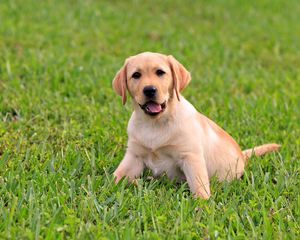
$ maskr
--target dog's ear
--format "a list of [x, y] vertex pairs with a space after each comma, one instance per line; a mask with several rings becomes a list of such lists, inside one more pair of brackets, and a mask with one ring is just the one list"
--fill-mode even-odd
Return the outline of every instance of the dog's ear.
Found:
[[180, 101], [179, 92], [181, 92], [187, 85], [191, 79], [191, 75], [190, 74], [183, 65], [176, 60], [171, 54], [170, 56], [169, 54], [168, 59], [172, 73], [174, 87], [178, 101]]
[[112, 83], [114, 91], [119, 95], [122, 97], [122, 101], [123, 105], [126, 103], [126, 99], [127, 81], [127, 76], [126, 72], [127, 62], [126, 60], [124, 64], [121, 68], [117, 73], [114, 78]]

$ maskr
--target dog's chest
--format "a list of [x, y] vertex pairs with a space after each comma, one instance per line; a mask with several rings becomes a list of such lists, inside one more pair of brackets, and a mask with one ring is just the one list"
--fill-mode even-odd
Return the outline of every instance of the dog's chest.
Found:
[[132, 138], [138, 143], [148, 149], [152, 152], [157, 152], [157, 150], [162, 148], [165, 146], [172, 144], [172, 142], [176, 133], [174, 126], [170, 124], [158, 125], [143, 123], [143, 124], [135, 126], [134, 128], [132, 127], [128, 129], [129, 137]]
[[151, 169], [154, 175], [156, 176], [160, 175], [165, 172], [169, 175], [174, 175], [173, 173], [177, 171], [179, 167], [179, 162], [180, 160], [176, 151], [170, 152], [170, 151], [167, 147], [165, 148], [159, 149], [155, 151], [153, 151], [149, 150], [144, 156], [143, 161], [147, 168]]
[[138, 155], [145, 164], [147, 168], [151, 169], [154, 175], [158, 176], [165, 172], [171, 178], [177, 177], [180, 174], [178, 174], [181, 163], [180, 153], [182, 149], [181, 148], [183, 144], [179, 144], [181, 138], [180, 129], [176, 121], [166, 121], [158, 123], [154, 123], [153, 121], [146, 122], [137, 121], [133, 115], [129, 123], [128, 129], [129, 141], [130, 142], [129, 147], [137, 148], [134, 151], [138, 153]]

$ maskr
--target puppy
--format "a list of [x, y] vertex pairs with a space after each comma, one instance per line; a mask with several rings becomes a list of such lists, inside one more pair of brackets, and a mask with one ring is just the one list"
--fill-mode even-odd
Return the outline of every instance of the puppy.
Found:
[[116, 75], [113, 81], [113, 87], [117, 94], [121, 96], [124, 105], [127, 99], [126, 95], [127, 91], [132, 99], [134, 110], [128, 124], [128, 146], [125, 156], [114, 173], [116, 182], [125, 177], [132, 181], [141, 174], [145, 167], [151, 169], [155, 177], [164, 173], [171, 179], [186, 180], [193, 194], [197, 197], [207, 199], [211, 196], [209, 178], [215, 175], [221, 181], [242, 177], [247, 159], [253, 154], [258, 156], [270, 151], [278, 150], [279, 144], [268, 144], [242, 151], [233, 138], [214, 122], [198, 112], [180, 93], [187, 85], [191, 78], [190, 73], [174, 57], [156, 53], [146, 52], [128, 58]]

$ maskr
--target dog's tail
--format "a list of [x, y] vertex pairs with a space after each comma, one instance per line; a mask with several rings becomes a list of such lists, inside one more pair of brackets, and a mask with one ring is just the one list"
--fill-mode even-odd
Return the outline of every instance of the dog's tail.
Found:
[[274, 143], [268, 143], [270, 144], [266, 144], [254, 147], [255, 148], [245, 150], [243, 151], [242, 152], [245, 158], [246, 159], [248, 159], [252, 156], [260, 156], [265, 154], [265, 153], [278, 150], [281, 146], [281, 145]]

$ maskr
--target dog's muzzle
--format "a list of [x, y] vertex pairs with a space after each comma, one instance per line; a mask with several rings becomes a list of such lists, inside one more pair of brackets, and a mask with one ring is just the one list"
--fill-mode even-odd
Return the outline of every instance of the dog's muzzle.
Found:
[[141, 105], [139, 104], [141, 108], [146, 114], [153, 116], [155, 116], [164, 111], [166, 107], [166, 100], [164, 103], [160, 104], [157, 103], [153, 101], [148, 101], [150, 102], [147, 102], [143, 105]]

